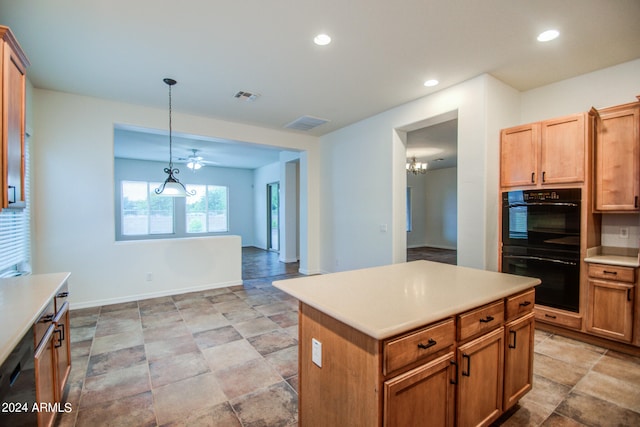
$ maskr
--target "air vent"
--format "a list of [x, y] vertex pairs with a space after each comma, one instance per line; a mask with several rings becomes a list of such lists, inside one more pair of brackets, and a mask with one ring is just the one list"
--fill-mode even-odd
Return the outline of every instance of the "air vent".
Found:
[[308, 116], [302, 116], [284, 126], [285, 128], [304, 131], [308, 131], [316, 127], [328, 122], [329, 120], [316, 117]]
[[236, 98], [240, 100], [249, 101], [255, 101], [259, 96], [260, 98], [260, 94], [257, 94], [245, 91], [239, 91], [233, 96]]

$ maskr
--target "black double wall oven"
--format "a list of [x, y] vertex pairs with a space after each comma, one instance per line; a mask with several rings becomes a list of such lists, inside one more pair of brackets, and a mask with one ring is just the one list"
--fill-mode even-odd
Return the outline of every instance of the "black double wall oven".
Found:
[[502, 192], [502, 272], [541, 278], [541, 284], [536, 287], [536, 303], [542, 305], [575, 312], [579, 312], [580, 282], [581, 189], [546, 189]]

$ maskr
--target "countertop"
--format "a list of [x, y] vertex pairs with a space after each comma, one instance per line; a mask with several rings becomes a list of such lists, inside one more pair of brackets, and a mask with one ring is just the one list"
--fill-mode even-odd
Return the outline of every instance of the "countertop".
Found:
[[385, 266], [277, 281], [272, 285], [304, 303], [376, 339], [381, 340], [445, 318], [530, 288], [540, 283], [539, 279], [427, 261], [415, 261]]
[[596, 247], [587, 249], [587, 255], [584, 259], [585, 262], [630, 267], [635, 268], [640, 266], [638, 253], [638, 249], [622, 248]]
[[0, 279], [0, 324], [4, 326], [0, 327], [0, 364], [4, 362], [14, 348], [33, 325], [40, 314], [53, 299], [56, 293], [67, 280], [71, 273], [60, 273], [28, 275], [19, 277]]

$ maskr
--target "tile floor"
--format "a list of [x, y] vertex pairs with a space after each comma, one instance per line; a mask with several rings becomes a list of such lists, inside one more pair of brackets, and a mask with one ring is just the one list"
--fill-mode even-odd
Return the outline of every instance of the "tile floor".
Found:
[[[244, 280], [244, 285], [88, 309], [71, 310], [73, 366], [66, 393], [73, 410], [58, 417], [57, 426], [243, 426], [297, 426], [297, 302], [271, 286], [272, 277]], [[534, 365], [535, 369], [534, 387], [515, 408], [495, 423], [502, 426], [640, 426], [640, 359], [537, 330]]]

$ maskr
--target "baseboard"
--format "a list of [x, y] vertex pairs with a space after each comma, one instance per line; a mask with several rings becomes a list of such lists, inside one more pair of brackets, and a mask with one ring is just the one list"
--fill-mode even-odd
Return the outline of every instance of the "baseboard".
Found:
[[239, 285], [243, 284], [243, 280], [220, 283], [209, 284], [187, 288], [175, 289], [164, 291], [133, 295], [122, 297], [97, 300], [79, 303], [70, 302], [70, 309], [74, 310], [77, 309], [90, 308], [108, 305], [154, 298], [160, 297], [177, 295], [185, 293], [214, 289]]

